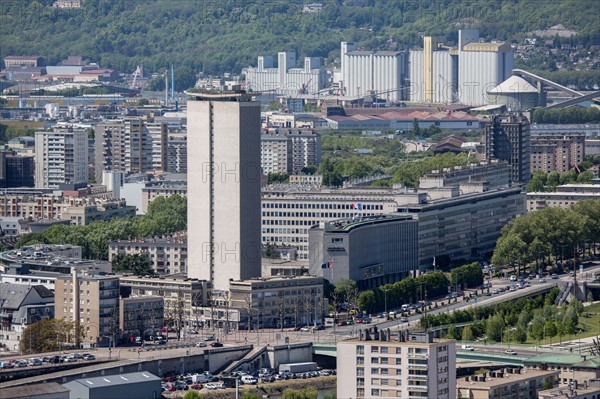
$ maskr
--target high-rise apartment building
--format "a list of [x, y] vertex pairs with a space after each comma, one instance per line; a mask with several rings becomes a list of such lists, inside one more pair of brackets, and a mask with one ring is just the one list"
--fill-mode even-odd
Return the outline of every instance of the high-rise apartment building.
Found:
[[264, 132], [261, 136], [261, 166], [264, 174], [273, 173], [284, 173], [297, 175], [301, 173], [302, 168], [312, 165], [319, 166], [321, 159], [321, 139], [320, 134], [314, 131], [308, 130], [277, 129]]
[[456, 397], [456, 349], [454, 341], [446, 340], [434, 340], [431, 333], [408, 332], [402, 331], [392, 333], [389, 329], [378, 331], [377, 327], [361, 331], [359, 338], [337, 342], [337, 398], [395, 398], [448, 399]]
[[485, 157], [487, 161], [496, 159], [508, 162], [511, 167], [511, 173], [512, 183], [527, 183], [531, 177], [530, 164], [531, 143], [530, 136], [530, 125], [528, 120], [524, 116], [511, 114], [512, 115], [494, 116], [490, 122], [485, 124]]
[[177, 173], [187, 173], [187, 133], [170, 133], [168, 139], [168, 147], [167, 168], [168, 172]]
[[151, 118], [130, 117], [99, 124], [96, 126], [95, 141], [95, 165], [96, 181], [102, 181], [102, 171], [119, 171], [127, 173], [136, 173], [156, 170], [161, 171], [167, 171], [168, 160], [167, 153], [168, 130], [166, 122], [156, 122]]
[[87, 140], [87, 132], [84, 130], [79, 130], [71, 128], [65, 129], [56, 129], [51, 132], [36, 132], [35, 137], [35, 187], [40, 188], [48, 187], [51, 188], [56, 188], [63, 183], [72, 183], [87, 182], [88, 178], [87, 157], [88, 157]]
[[230, 279], [241, 280], [261, 276], [260, 249], [260, 105], [244, 93], [229, 91], [221, 92], [187, 93], [197, 98], [187, 102], [188, 116], [188, 159], [193, 160], [188, 166], [188, 276], [212, 282], [214, 288], [228, 291]]
[[563, 174], [583, 162], [585, 155], [585, 133], [547, 133], [537, 134], [531, 134], [531, 172], [540, 171], [547, 173], [555, 171]]

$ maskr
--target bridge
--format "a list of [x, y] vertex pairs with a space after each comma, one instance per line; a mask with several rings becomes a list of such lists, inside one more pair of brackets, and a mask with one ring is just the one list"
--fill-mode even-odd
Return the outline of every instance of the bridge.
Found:
[[[478, 361], [485, 362], [492, 362], [502, 364], [518, 366], [523, 366], [525, 360], [531, 356], [506, 355], [501, 353], [495, 353], [479, 351], [466, 351], [458, 350], [456, 356], [458, 360]], [[333, 357], [337, 357], [336, 345], [333, 341], [328, 343], [313, 344], [313, 355], [329, 356]]]
[[600, 91], [593, 92], [585, 95], [582, 93], [532, 73], [521, 69], [513, 69], [512, 74], [528, 78], [537, 82], [537, 87], [540, 97], [540, 105], [545, 105], [545, 98], [544, 87], [549, 86], [560, 91], [573, 95], [575, 97], [565, 101], [545, 107], [549, 109], [554, 108], [563, 108], [580, 103], [584, 101], [593, 100], [600, 97]]

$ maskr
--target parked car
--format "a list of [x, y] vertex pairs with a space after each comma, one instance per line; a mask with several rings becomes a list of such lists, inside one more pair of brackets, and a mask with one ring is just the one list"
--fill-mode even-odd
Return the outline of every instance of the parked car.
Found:
[[14, 364], [10, 362], [4, 361], [5, 362], [0, 362], [0, 368], [5, 369], [9, 368], [13, 368], [14, 366]]
[[516, 353], [515, 351], [511, 349], [508, 349], [504, 351], [505, 354], [510, 355], [517, 355], [517, 351]]
[[199, 347], [207, 347], [207, 346], [206, 342], [202, 341], [199, 342], [195, 344], [197, 345], [194, 346]]
[[245, 375], [241, 377], [241, 382], [246, 385], [246, 384], [253, 385], [257, 384], [258, 380], [253, 376], [247, 375]]
[[212, 347], [221, 347], [225, 346], [221, 343], [217, 341], [212, 343], [209, 345]]
[[91, 361], [96, 360], [95, 356], [91, 354], [84, 354], [83, 356], [82, 354], [82, 359], [87, 361]]
[[558, 279], [558, 275], [555, 273], [554, 272], [551, 276], [552, 279]]
[[202, 384], [192, 384], [190, 387], [191, 389], [200, 390], [204, 387], [203, 386]]
[[206, 335], [204, 339], [206, 341], [214, 341], [215, 339], [214, 335]]
[[400, 322], [405, 323], [403, 322], [407, 322], [409, 321], [407, 317], [401, 317], [400, 320]]
[[35, 366], [42, 365], [42, 360], [38, 358], [29, 358], [27, 361], [28, 365]]
[[468, 345], [462, 345], [462, 350], [469, 351], [473, 351], [475, 350], [472, 346]]
[[302, 332], [310, 332], [310, 327], [306, 326], [304, 327], [303, 327], [299, 330]]
[[20, 359], [14, 361], [14, 366], [18, 368], [23, 367], [27, 367], [28, 364], [27, 361]]

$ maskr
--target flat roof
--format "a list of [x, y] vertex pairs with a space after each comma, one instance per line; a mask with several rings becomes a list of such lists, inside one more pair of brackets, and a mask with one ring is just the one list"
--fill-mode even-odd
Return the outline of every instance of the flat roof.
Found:
[[520, 373], [513, 374], [507, 373], [503, 373], [503, 377], [490, 377], [489, 372], [484, 381], [467, 381], [463, 378], [457, 378], [456, 384], [457, 388], [466, 388], [474, 390], [489, 390], [493, 388], [510, 385], [535, 378], [545, 377], [549, 377], [553, 375], [557, 375], [561, 372], [557, 370], [524, 370]]
[[389, 222], [407, 220], [412, 220], [412, 216], [408, 215], [378, 215], [376, 216], [362, 217], [358, 220], [346, 219], [342, 219], [325, 223], [325, 230], [328, 232], [349, 232], [356, 228], [373, 224], [379, 224]]
[[146, 372], [138, 372], [134, 373], [96, 377], [78, 379], [63, 385], [67, 387], [73, 384], [80, 384], [85, 386], [88, 388], [97, 388], [109, 386], [124, 385], [134, 383], [153, 381], [161, 381], [161, 379], [152, 373]]
[[46, 382], [42, 384], [27, 385], [12, 387], [2, 388], [2, 397], [7, 398], [19, 399], [20, 398], [30, 398], [45, 395], [43, 396], [61, 393], [67, 393], [71, 390], [55, 382]]

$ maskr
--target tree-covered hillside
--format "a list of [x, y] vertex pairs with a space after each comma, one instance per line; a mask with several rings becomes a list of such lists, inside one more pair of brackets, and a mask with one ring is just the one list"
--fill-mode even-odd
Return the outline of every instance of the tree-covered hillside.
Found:
[[309, 55], [325, 57], [331, 63], [339, 54], [339, 41], [353, 41], [365, 48], [399, 49], [420, 44], [422, 34], [445, 34], [450, 42], [456, 42], [458, 28], [479, 28], [483, 38], [520, 41], [529, 31], [546, 28], [559, 23], [579, 33], [575, 41], [585, 45], [600, 43], [598, 4], [596, 0], [437, 0], [427, 1], [405, 0], [321, 0], [324, 10], [313, 13], [302, 12], [304, 0], [84, 0], [82, 9], [59, 9], [51, 7], [54, 0], [20, 0], [1, 2], [0, 55], [39, 55], [45, 57], [48, 64], [55, 64], [70, 55], [79, 55], [108, 67], [131, 73], [140, 62], [150, 71], [156, 71], [173, 64], [183, 73], [203, 71], [209, 73], [236, 71], [255, 63], [258, 55], [276, 55], [276, 51], [295, 50], [299, 58]]

